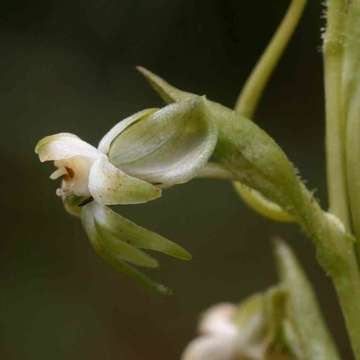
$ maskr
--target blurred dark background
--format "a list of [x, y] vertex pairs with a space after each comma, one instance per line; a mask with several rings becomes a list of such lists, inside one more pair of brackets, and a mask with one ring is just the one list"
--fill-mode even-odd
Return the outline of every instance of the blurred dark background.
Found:
[[[168, 190], [163, 198], [145, 205], [121, 208], [122, 214], [182, 244], [192, 252], [194, 259], [188, 264], [162, 257], [160, 270], [150, 274], [173, 288], [176, 294], [165, 298], [148, 293], [125, 277], [116, 273], [95, 255], [78, 221], [65, 213], [55, 193], [56, 184], [47, 180], [52, 167], [40, 164], [33, 151], [36, 141], [46, 135], [62, 131], [72, 132], [95, 144], [108, 129], [121, 119], [146, 107], [161, 106], [161, 102], [135, 70], [134, 65], [144, 65], [181, 88], [193, 91], [232, 106], [240, 88], [285, 11], [288, 1], [188, 0], [111, 0], [39, 1], [2, 0], [0, 4], [1, 51], [0, 62], [1, 168], [0, 315], [0, 358], [4, 360], [96, 360], [178, 359], [183, 348], [195, 334], [198, 314], [210, 305], [222, 301], [237, 301], [276, 282], [270, 238], [278, 235], [286, 239], [296, 251], [315, 285], [329, 325], [346, 359], [352, 359], [332, 285], [316, 264], [312, 245], [295, 226], [272, 223], [249, 210], [237, 197], [229, 183], [199, 180]], [[275, 137], [298, 167], [310, 188], [317, 189], [317, 195], [326, 207], [322, 70], [320, 49], [321, 1], [312, 1], [307, 7], [304, 18], [274, 76], [257, 112], [257, 121]]]

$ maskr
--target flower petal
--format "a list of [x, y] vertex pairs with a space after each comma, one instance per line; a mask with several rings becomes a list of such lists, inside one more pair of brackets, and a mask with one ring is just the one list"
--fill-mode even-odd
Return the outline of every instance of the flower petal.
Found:
[[239, 358], [237, 352], [236, 340], [236, 336], [202, 336], [192, 341], [187, 347], [182, 355], [181, 360], [234, 360]]
[[154, 267], [158, 267], [158, 262], [153, 258], [149, 255], [133, 246], [128, 244], [111, 233], [103, 229], [101, 225], [97, 223], [95, 218], [95, 224], [98, 234], [107, 250], [111, 252], [112, 256], [115, 258], [119, 258], [133, 264], [138, 266], [154, 268]]
[[152, 200], [161, 196], [161, 190], [149, 183], [126, 174], [111, 164], [105, 156], [103, 156], [94, 162], [93, 166], [91, 168], [89, 178], [89, 191], [96, 201], [102, 204], [112, 205], [119, 204], [130, 204], [143, 203]]
[[111, 162], [131, 175], [163, 187], [186, 182], [193, 178], [197, 173], [207, 162], [214, 150], [217, 140], [217, 128], [206, 115], [203, 98], [198, 97], [191, 100], [169, 105], [158, 111], [144, 120], [137, 123], [119, 134], [110, 147], [109, 156]]
[[234, 320], [237, 308], [234, 304], [228, 303], [220, 303], [209, 308], [203, 315], [199, 325], [199, 329], [200, 333], [212, 335], [232, 336], [237, 333], [237, 329]]
[[99, 151], [103, 152], [103, 153], [107, 154], [111, 145], [111, 144], [116, 137], [127, 128], [136, 122], [141, 120], [157, 111], [157, 108], [149, 108], [151, 109], [146, 109], [136, 113], [126, 118], [118, 123], [111, 129], [105, 135], [100, 142], [98, 146]]
[[97, 222], [104, 230], [109, 232], [118, 238], [122, 239], [127, 243], [142, 249], [147, 249], [164, 253], [164, 254], [183, 260], [191, 260], [191, 254], [182, 247], [158, 234], [148, 230], [130, 221], [107, 207], [100, 207], [100, 205], [94, 213]]
[[81, 219], [85, 230], [96, 253], [114, 268], [118, 271], [124, 273], [148, 288], [164, 295], [168, 295], [172, 293], [171, 290], [160, 284], [153, 281], [144, 274], [132, 266], [127, 263], [118, 256], [114, 256], [105, 239], [99, 232], [96, 225], [94, 213], [103, 206], [94, 202], [89, 204], [82, 207], [81, 212]]
[[82, 140], [74, 134], [68, 133], [58, 133], [60, 134], [51, 135], [44, 138], [39, 141], [35, 147], [35, 151], [39, 156], [41, 162], [49, 161], [54, 160], [54, 161], [68, 159], [75, 156], [82, 156], [91, 158], [95, 158], [99, 156], [99, 152], [96, 148]]

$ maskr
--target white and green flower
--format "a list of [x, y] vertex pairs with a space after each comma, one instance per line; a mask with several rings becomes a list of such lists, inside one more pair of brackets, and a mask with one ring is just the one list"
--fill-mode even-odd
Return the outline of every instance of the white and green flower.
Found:
[[199, 324], [199, 332], [200, 336], [193, 340], [186, 348], [182, 356], [182, 360], [281, 360], [292, 359], [289, 349], [293, 350], [293, 342], [289, 347], [287, 338], [284, 334], [284, 324], [287, 323], [287, 330], [293, 329], [286, 317], [286, 295], [280, 287], [273, 287], [263, 293], [255, 294], [247, 298], [238, 305], [227, 303], [221, 303], [213, 306], [204, 313]]
[[[68, 212], [80, 217], [92, 244], [99, 254], [115, 267], [150, 285], [154, 285], [143, 275], [129, 265], [156, 267], [158, 262], [140, 249], [149, 249], [162, 252], [187, 261], [191, 256], [186, 250], [164, 238], [129, 221], [106, 206], [113, 205], [122, 205], [144, 203], [155, 199], [161, 196], [162, 189], [178, 184], [184, 183], [201, 174], [214, 150], [217, 140], [216, 127], [202, 113], [203, 100], [199, 97], [182, 103], [169, 105], [161, 109], [148, 109], [137, 113], [116, 124], [102, 139], [97, 149], [73, 134], [63, 133], [48, 136], [39, 141], [35, 149], [41, 162], [52, 161], [57, 169], [49, 177], [54, 180], [62, 177], [61, 187], [55, 192], [61, 197]], [[163, 291], [163, 287], [155, 284], [156, 289]]]
[[183, 354], [181, 360], [235, 360], [237, 355], [237, 328], [234, 319], [236, 312], [236, 306], [229, 303], [222, 303], [212, 307], [206, 311], [203, 315], [199, 325], [199, 330], [200, 336], [194, 340], [188, 345]]
[[63, 177], [61, 188], [57, 189], [57, 194], [62, 197], [65, 202], [67, 197], [71, 196], [75, 196], [83, 198], [91, 198], [103, 205], [124, 204], [131, 204], [145, 202], [159, 197], [161, 193], [160, 189], [149, 183], [137, 178], [128, 175], [111, 164], [107, 156], [96, 148], [82, 140], [75, 135], [67, 133], [62, 133], [46, 137], [39, 142], [36, 148], [38, 154], [41, 161], [54, 161], [57, 170], [51, 174], [50, 178], [54, 180]]

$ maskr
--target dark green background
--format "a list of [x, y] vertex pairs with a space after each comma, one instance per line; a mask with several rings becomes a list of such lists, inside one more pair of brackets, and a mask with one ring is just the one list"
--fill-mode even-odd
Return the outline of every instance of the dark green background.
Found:
[[[1, 174], [0, 308], [0, 358], [4, 360], [107, 360], [178, 359], [183, 348], [194, 335], [198, 314], [209, 305], [222, 301], [235, 301], [277, 282], [269, 238], [279, 235], [285, 238], [297, 251], [316, 287], [332, 331], [346, 359], [351, 358], [342, 320], [331, 285], [314, 261], [313, 247], [295, 226], [273, 223], [260, 217], [244, 206], [227, 182], [198, 180], [166, 191], [162, 199], [148, 204], [121, 208], [124, 215], [182, 244], [192, 252], [194, 259], [188, 264], [162, 257], [161, 269], [151, 275], [176, 290], [174, 296], [165, 298], [150, 294], [123, 276], [116, 273], [95, 255], [78, 221], [66, 214], [55, 194], [56, 184], [47, 180], [52, 166], [41, 166], [33, 151], [36, 141], [46, 135], [62, 131], [74, 132], [95, 145], [104, 133], [119, 120], [143, 108], [162, 105], [160, 101], [134, 69], [134, 65], [144, 65], [179, 86], [232, 106], [240, 87], [268, 40], [287, 6], [287, 1], [192, 0], [128, 0], [24, 1], [2, 0], [0, 4], [0, 90], [1, 141], [0, 146]], [[257, 120], [285, 149], [325, 206], [324, 126], [320, 28], [320, 1], [311, 1], [295, 37], [273, 78], [257, 113]]]

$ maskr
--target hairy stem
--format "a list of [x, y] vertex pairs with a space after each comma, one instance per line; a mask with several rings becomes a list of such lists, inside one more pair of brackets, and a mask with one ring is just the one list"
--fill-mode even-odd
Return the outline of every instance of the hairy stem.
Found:
[[219, 125], [219, 140], [213, 159], [235, 174], [240, 182], [258, 191], [273, 202], [278, 204], [289, 213], [302, 228], [315, 245], [318, 261], [325, 271], [332, 279], [339, 298], [356, 359], [360, 359], [360, 276], [354, 246], [355, 239], [344, 227], [337, 217], [321, 209], [313, 194], [306, 188], [297, 175], [295, 169], [284, 153], [271, 137], [262, 130], [253, 122], [245, 118], [239, 119], [239, 115], [223, 108], [219, 108], [214, 106], [210, 114]]
[[[267, 47], [247, 80], [243, 89], [238, 98], [235, 108], [236, 111], [248, 118], [252, 118], [256, 109], [258, 103], [269, 80], [285, 49], [302, 15], [307, 0], [292, 0], [286, 13]], [[248, 187], [236, 181], [234, 185], [238, 193], [247, 205], [262, 215], [276, 221], [292, 222], [291, 216], [278, 205], [265, 198], [255, 190]]]
[[347, 229], [350, 229], [346, 174], [345, 145], [345, 127], [346, 117], [343, 110], [342, 89], [342, 72], [344, 49], [344, 32], [346, 5], [346, 0], [329, 0], [327, 14], [327, 27], [324, 36], [324, 68], [325, 88], [326, 122], [326, 143], [327, 175], [328, 191], [330, 211], [338, 217], [344, 224]]
[[[343, 66], [343, 107], [346, 117], [346, 151], [347, 173], [347, 181], [349, 197], [349, 203], [351, 212], [352, 228], [357, 238], [360, 238], [360, 186], [359, 182], [360, 174], [359, 166], [360, 148], [360, 80], [360, 45], [359, 41], [360, 31], [360, 0], [353, 0], [348, 6], [344, 39], [345, 39], [345, 48]], [[358, 254], [360, 257], [360, 245], [357, 241], [357, 248]]]

